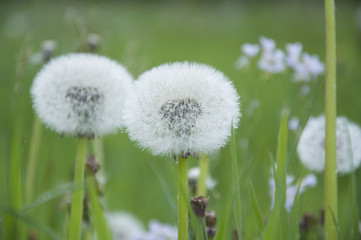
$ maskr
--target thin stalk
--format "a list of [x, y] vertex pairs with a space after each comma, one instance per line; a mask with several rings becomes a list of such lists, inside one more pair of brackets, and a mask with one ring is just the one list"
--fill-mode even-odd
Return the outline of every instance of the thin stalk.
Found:
[[42, 126], [40, 119], [36, 116], [35, 115], [33, 126], [29, 153], [28, 164], [26, 173], [25, 190], [25, 202], [26, 204], [30, 203], [33, 199], [34, 191], [34, 185], [35, 173], [37, 162], [37, 155], [38, 153], [41, 134]]
[[[20, 133], [18, 121], [15, 125], [13, 134], [12, 139], [11, 152], [10, 167], [9, 176], [10, 186], [9, 190], [10, 196], [10, 205], [13, 211], [17, 211], [21, 206], [21, 177], [20, 158], [19, 153], [20, 155]], [[12, 216], [7, 215], [6, 220], [8, 239], [15, 239], [18, 234], [19, 230], [19, 223], [17, 219]]]
[[335, 11], [334, 0], [325, 0], [326, 26], [326, 73], [325, 96], [326, 133], [326, 157], [324, 183], [325, 190], [325, 239], [338, 239], [337, 230], [334, 219], [338, 222], [338, 215], [337, 184], [337, 176], [336, 147], [336, 40], [335, 17]]
[[197, 185], [197, 196], [202, 196], [206, 197], [207, 193], [206, 180], [208, 175], [209, 167], [209, 163], [210, 159], [209, 158], [206, 154], [202, 154], [199, 160], [200, 174]]
[[188, 166], [188, 162], [187, 158], [181, 158], [180, 156], [178, 164], [178, 174], [180, 183], [178, 185], [178, 240], [188, 240], [188, 211], [187, 207], [188, 195], [188, 181], [187, 174]]
[[69, 240], [77, 240], [81, 239], [81, 232], [83, 212], [83, 207], [84, 185], [85, 164], [86, 156], [86, 139], [82, 138], [79, 138], [78, 142], [76, 162], [75, 170], [75, 174], [73, 186], [73, 190], [71, 208], [71, 212], [69, 228]]
[[238, 239], [242, 239], [242, 217], [241, 202], [239, 178], [239, 172], [237, 156], [236, 145], [235, 132], [233, 127], [232, 129], [231, 149], [232, 167], [232, 178], [235, 186], [233, 190], [235, 195], [236, 200], [234, 204], [235, 215], [237, 227], [238, 237]]
[[89, 198], [90, 210], [92, 225], [95, 230], [97, 237], [97, 239], [110, 240], [112, 239], [110, 233], [102, 207], [99, 202], [98, 197], [98, 192], [97, 183], [93, 172], [89, 170], [87, 172], [88, 178], [87, 182], [88, 186], [87, 189]]

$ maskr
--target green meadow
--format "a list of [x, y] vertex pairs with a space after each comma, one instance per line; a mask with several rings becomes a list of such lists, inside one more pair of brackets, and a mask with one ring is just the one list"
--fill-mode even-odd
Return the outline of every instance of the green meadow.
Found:
[[[29, 91], [33, 80], [43, 64], [34, 61], [35, 56], [41, 49], [42, 41], [50, 39], [56, 41], [57, 45], [54, 56], [80, 51], [87, 34], [96, 33], [102, 38], [98, 53], [122, 63], [136, 79], [144, 71], [163, 63], [179, 61], [198, 62], [208, 64], [225, 73], [233, 82], [241, 98], [242, 117], [233, 143], [236, 148], [240, 179], [239, 192], [241, 196], [243, 239], [260, 239], [260, 231], [252, 199], [250, 183], [252, 182], [263, 222], [267, 223], [271, 215], [271, 199], [269, 185], [272, 169], [272, 161], [276, 160], [279, 132], [283, 111], [287, 110], [288, 118], [297, 117], [301, 123], [297, 131], [288, 130], [287, 173], [299, 178], [311, 172], [300, 163], [296, 149], [299, 136], [309, 116], [317, 116], [324, 113], [324, 75], [309, 83], [310, 91], [305, 97], [299, 92], [303, 84], [292, 82], [290, 72], [267, 75], [258, 70], [255, 63], [251, 68], [239, 70], [235, 68], [235, 63], [241, 53], [240, 46], [245, 43], [258, 43], [259, 37], [264, 36], [274, 39], [278, 48], [285, 49], [285, 43], [301, 42], [305, 52], [318, 55], [325, 62], [325, 18], [323, 2], [262, 2], [258, 4], [230, 2], [219, 3], [193, 2], [148, 3], [116, 2], [87, 2], [26, 1], [0, 3], [0, 232], [0, 238], [4, 239], [4, 216], [10, 212], [24, 222], [41, 239], [51, 239], [51, 235], [66, 240], [66, 226], [69, 216], [69, 202], [73, 178], [77, 139], [70, 136], [61, 137], [58, 133], [42, 126], [35, 176], [33, 202], [25, 206], [24, 199], [26, 170], [28, 166], [29, 150], [35, 113]], [[110, 211], [122, 211], [134, 214], [147, 227], [148, 222], [154, 219], [177, 226], [177, 185], [175, 180], [176, 164], [172, 158], [153, 156], [149, 151], [140, 149], [127, 135], [124, 131], [104, 137], [104, 170], [108, 179], [104, 191], [105, 210]], [[337, 112], [361, 126], [361, 53], [361, 30], [357, 28], [355, 20], [355, 6], [336, 1], [337, 61]], [[236, 201], [233, 191], [231, 142], [227, 146], [211, 156], [210, 174], [218, 183], [210, 193], [208, 209], [216, 211], [218, 219], [217, 231], [224, 223], [224, 239], [234, 239], [233, 235], [236, 228], [234, 207], [228, 207]], [[343, 239], [351, 239], [354, 213], [361, 215], [361, 170], [357, 169], [354, 175], [338, 176], [339, 212], [338, 222]], [[306, 189], [300, 197], [298, 221], [302, 221], [303, 215], [313, 213], [320, 222], [323, 208], [323, 173], [315, 173], [317, 178], [316, 187]], [[23, 209], [15, 212], [10, 209], [11, 176], [10, 164], [13, 154], [19, 154]], [[319, 222], [317, 229], [300, 230], [302, 239], [323, 239], [323, 226]], [[189, 167], [198, 166], [198, 159], [190, 158]], [[350, 203], [352, 195], [356, 195], [356, 207]], [[352, 188], [352, 176], [355, 176], [356, 189]], [[93, 146], [89, 144], [88, 153], [94, 153]], [[289, 228], [281, 222], [280, 228]]]

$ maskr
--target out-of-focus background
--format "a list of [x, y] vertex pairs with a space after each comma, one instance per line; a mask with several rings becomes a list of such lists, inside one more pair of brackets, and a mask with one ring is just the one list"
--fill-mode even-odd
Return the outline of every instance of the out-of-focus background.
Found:
[[[107, 56], [124, 64], [135, 78], [144, 71], [163, 63], [178, 61], [200, 62], [211, 65], [223, 72], [232, 80], [240, 95], [243, 115], [237, 134], [237, 148], [242, 174], [242, 197], [245, 225], [251, 235], [258, 230], [256, 226], [247, 226], [247, 220], [254, 218], [251, 208], [249, 192], [249, 181], [253, 182], [265, 221], [271, 209], [269, 182], [271, 175], [270, 154], [275, 156], [282, 109], [288, 109], [289, 118], [298, 117], [301, 127], [309, 115], [319, 116], [324, 109], [323, 76], [310, 84], [310, 93], [306, 96], [300, 94], [301, 84], [292, 82], [287, 73], [273, 76], [265, 76], [255, 69], [241, 71], [235, 68], [235, 63], [241, 53], [240, 46], [246, 42], [257, 43], [261, 35], [275, 40], [279, 48], [284, 48], [286, 43], [301, 42], [305, 51], [318, 55], [323, 62], [325, 58], [325, 26], [323, 1], [204, 1], [80, 1], [76, 2], [44, 1], [1, 1], [0, 7], [0, 204], [6, 205], [8, 198], [8, 173], [15, 118], [20, 119], [22, 174], [26, 173], [29, 145], [34, 117], [29, 91], [32, 81], [42, 65], [37, 58], [43, 41], [50, 39], [57, 42], [55, 56], [79, 51], [88, 34], [98, 34], [101, 39], [98, 54]], [[108, 179], [105, 189], [105, 201], [107, 210], [119, 210], [132, 213], [146, 226], [149, 220], [154, 219], [175, 225], [177, 220], [176, 213], [170, 204], [169, 197], [176, 203], [176, 186], [172, 172], [175, 167], [174, 160], [163, 157], [154, 157], [131, 142], [125, 132], [104, 137], [105, 169]], [[336, 1], [337, 41], [338, 113], [361, 125], [361, 12], [358, 0]], [[58, 134], [44, 127], [40, 145], [39, 160], [36, 172], [35, 197], [72, 181], [76, 142], [72, 137], [61, 138]], [[210, 175], [219, 182], [214, 190], [210, 192], [209, 209], [215, 210], [220, 218], [224, 213], [232, 182], [230, 150], [229, 145], [212, 156]], [[66, 216], [66, 193], [31, 210], [31, 219], [61, 234]], [[313, 212], [318, 217], [323, 207], [323, 174], [317, 174], [318, 185], [304, 192], [301, 198], [301, 213]], [[309, 173], [300, 163], [295, 150], [295, 146], [300, 129], [289, 132], [289, 173], [298, 177]], [[347, 207], [348, 185], [344, 177], [340, 177], [340, 225], [347, 225], [349, 214]], [[235, 227], [232, 214], [228, 223], [229, 237]], [[357, 182], [361, 183], [361, 171], [357, 170]], [[198, 165], [194, 158], [189, 165]], [[360, 199], [361, 187], [359, 183], [358, 189]]]

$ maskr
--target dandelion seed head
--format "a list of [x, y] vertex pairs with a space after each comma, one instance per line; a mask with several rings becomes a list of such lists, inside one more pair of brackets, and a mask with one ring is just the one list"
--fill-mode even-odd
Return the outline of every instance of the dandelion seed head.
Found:
[[[324, 170], [325, 160], [325, 116], [322, 115], [318, 117], [311, 117], [305, 127], [301, 135], [297, 149], [298, 154], [301, 161], [306, 167], [313, 171], [320, 172]], [[344, 117], [337, 117], [336, 124], [336, 131], [337, 169], [339, 174], [346, 174], [359, 167], [361, 162], [361, 148], [359, 147], [361, 139], [361, 129], [355, 124], [349, 121]]]
[[186, 153], [210, 153], [224, 146], [231, 133], [232, 124], [237, 127], [240, 116], [239, 97], [231, 82], [222, 73], [211, 67], [200, 64], [183, 62], [179, 63], [165, 64], [143, 73], [135, 83], [134, 94], [128, 98], [124, 117], [129, 135], [132, 140], [138, 142], [141, 147], [151, 150], [155, 155], [182, 155]]
[[77, 136], [88, 137], [99, 136], [113, 132], [123, 126], [122, 119], [125, 98], [132, 88], [132, 77], [121, 65], [105, 57], [98, 56], [93, 54], [68, 54], [52, 60], [42, 68], [34, 80], [31, 92], [34, 108], [42, 121], [50, 128], [60, 133], [69, 134]]

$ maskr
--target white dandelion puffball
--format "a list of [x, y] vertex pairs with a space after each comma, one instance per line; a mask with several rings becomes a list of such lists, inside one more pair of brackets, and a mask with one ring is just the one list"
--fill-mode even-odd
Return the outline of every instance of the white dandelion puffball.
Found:
[[[306, 125], [300, 138], [297, 150], [299, 157], [302, 163], [311, 170], [319, 172], [324, 170], [325, 160], [325, 116], [323, 115], [316, 118], [311, 117]], [[343, 174], [349, 173], [360, 166], [361, 160], [361, 150], [360, 146], [361, 136], [361, 131], [360, 127], [353, 123], [348, 121], [346, 117], [337, 117], [336, 123], [337, 149], [337, 167], [338, 173]]]
[[105, 57], [92, 54], [69, 54], [54, 59], [44, 66], [35, 78], [31, 91], [33, 102], [33, 106], [39, 117], [48, 127], [62, 134], [71, 134], [76, 136], [89, 138], [102, 135], [113, 132], [123, 126], [122, 119], [122, 114], [124, 107], [125, 98], [132, 88], [133, 81], [132, 77], [123, 66]]
[[227, 140], [231, 134], [232, 122], [235, 128], [238, 124], [240, 115], [239, 97], [231, 81], [220, 72], [209, 66], [195, 63], [177, 62], [156, 67], [142, 74], [135, 83], [134, 94], [127, 99], [124, 116], [128, 132], [131, 139], [138, 142], [141, 147], [148, 149], [155, 155], [184, 155], [200, 153], [210, 153], [225, 145]]

